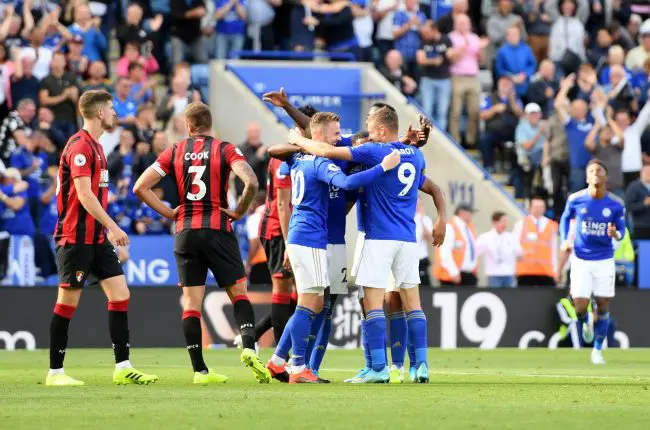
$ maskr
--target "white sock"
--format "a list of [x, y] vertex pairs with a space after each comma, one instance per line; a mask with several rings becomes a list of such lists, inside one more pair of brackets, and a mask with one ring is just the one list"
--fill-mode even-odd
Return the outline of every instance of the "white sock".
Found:
[[128, 359], [119, 363], [116, 363], [116, 369], [124, 369], [131, 368], [133, 367]]
[[48, 374], [50, 375], [54, 375], [63, 374], [65, 373], [63, 367], [59, 369], [50, 369]]
[[292, 366], [292, 373], [294, 374], [298, 374], [305, 370], [306, 366], [305, 365], [302, 365], [298, 366]]
[[286, 362], [286, 360], [274, 354], [273, 354], [271, 358], [271, 362], [275, 365], [277, 366], [281, 366], [285, 364]]

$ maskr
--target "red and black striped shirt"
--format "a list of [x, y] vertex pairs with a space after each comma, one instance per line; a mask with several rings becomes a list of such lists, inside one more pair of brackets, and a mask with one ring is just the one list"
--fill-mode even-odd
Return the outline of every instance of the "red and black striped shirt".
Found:
[[230, 218], [219, 209], [228, 207], [227, 199], [228, 187], [232, 164], [237, 161], [246, 161], [241, 151], [232, 144], [207, 136], [194, 136], [173, 145], [160, 154], [156, 162], [152, 167], [163, 176], [170, 175], [175, 181], [180, 199], [180, 207], [176, 220], [176, 233], [189, 229], [199, 229], [208, 228], [218, 230], [232, 231]]
[[282, 236], [282, 234], [277, 206], [277, 189], [291, 189], [291, 178], [287, 175], [281, 175], [280, 170], [281, 160], [271, 158], [267, 167], [267, 192], [263, 217], [260, 224], [259, 237], [265, 239], [270, 239], [274, 237]]
[[74, 179], [81, 177], [90, 177], [92, 192], [98, 199], [105, 211], [107, 207], [109, 179], [106, 160], [101, 146], [90, 135], [86, 130], [82, 129], [71, 137], [63, 150], [58, 173], [58, 180], [56, 193], [57, 199], [58, 220], [55, 228], [54, 237], [56, 244], [60, 245], [71, 244], [96, 244], [103, 243], [106, 237], [104, 227], [86, 211], [79, 201]]

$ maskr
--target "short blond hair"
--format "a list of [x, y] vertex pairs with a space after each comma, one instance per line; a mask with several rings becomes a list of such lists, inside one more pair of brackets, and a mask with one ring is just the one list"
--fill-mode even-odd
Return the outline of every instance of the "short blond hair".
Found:
[[192, 102], [185, 107], [184, 116], [186, 122], [194, 132], [203, 132], [210, 131], [212, 127], [212, 119], [209, 107], [205, 104], [201, 102]]
[[322, 128], [327, 126], [333, 122], [340, 122], [340, 117], [338, 114], [330, 112], [318, 112], [311, 117], [309, 125], [309, 129], [312, 131], [317, 128]]
[[98, 110], [102, 108], [106, 103], [113, 100], [113, 96], [108, 92], [104, 90], [89, 90], [82, 94], [79, 100], [79, 111], [84, 119], [92, 119], [96, 115]]

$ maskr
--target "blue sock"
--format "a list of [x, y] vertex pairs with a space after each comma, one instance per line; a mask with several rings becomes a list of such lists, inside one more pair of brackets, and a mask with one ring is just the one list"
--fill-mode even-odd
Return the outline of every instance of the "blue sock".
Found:
[[386, 321], [383, 309], [369, 311], [367, 314], [366, 323], [366, 328], [372, 363], [372, 369], [376, 371], [382, 371], [386, 366]]
[[607, 337], [608, 328], [609, 324], [609, 313], [607, 312], [602, 314], [598, 312], [598, 318], [594, 325], [594, 348], [601, 351], [604, 341]]
[[408, 330], [406, 322], [406, 315], [402, 310], [388, 315], [390, 332], [391, 357], [393, 366], [394, 365], [401, 368], [404, 364], [405, 350], [407, 342], [407, 334]]
[[311, 354], [309, 367], [313, 370], [318, 371], [324, 357], [328, 344], [332, 326], [332, 302], [327, 302], [323, 310], [326, 314], [317, 336], [315, 347]]
[[307, 346], [309, 339], [309, 335], [314, 317], [314, 312], [307, 308], [298, 305], [290, 321], [290, 328], [293, 354], [292, 359], [292, 364], [295, 366], [301, 366], [305, 364], [305, 357]]
[[305, 355], [305, 359], [306, 363], [310, 363], [311, 356], [316, 343], [317, 336], [322, 326], [328, 311], [328, 309], [324, 306], [321, 312], [314, 315], [313, 321], [311, 326], [311, 330], [309, 336], [309, 340], [306, 351]]
[[423, 363], [427, 363], [427, 323], [425, 313], [421, 310], [415, 310], [407, 313], [408, 337], [413, 346], [415, 358], [416, 367], [419, 367]]
[[281, 337], [276, 347], [274, 354], [286, 360], [292, 345], [291, 332], [291, 324], [294, 318], [290, 318], [286, 325]]
[[415, 350], [410, 338], [408, 338], [408, 329], [407, 331], [407, 350], [409, 358], [409, 366], [411, 367], [415, 367], [416, 360], [415, 355]]
[[588, 315], [586, 311], [583, 315], [578, 314], [577, 317], [578, 318], [577, 325], [578, 338], [580, 343], [580, 346], [584, 346], [583, 331], [583, 324], [587, 323], [588, 321]]
[[365, 363], [365, 368], [372, 368], [372, 360], [369, 346], [368, 342], [368, 338], [366, 328], [366, 321], [364, 316], [362, 315], [360, 320], [361, 326], [361, 338], [362, 346], [364, 351]]

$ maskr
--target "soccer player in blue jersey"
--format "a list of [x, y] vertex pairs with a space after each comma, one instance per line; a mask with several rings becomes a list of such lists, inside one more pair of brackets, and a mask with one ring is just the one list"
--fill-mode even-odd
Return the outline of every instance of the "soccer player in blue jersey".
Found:
[[[592, 364], [605, 364], [602, 352], [603, 343], [606, 338], [609, 324], [609, 303], [615, 294], [615, 263], [613, 258], [614, 250], [611, 238], [621, 240], [625, 230], [625, 206], [621, 199], [606, 189], [607, 177], [607, 169], [600, 160], [592, 159], [586, 167], [586, 172], [588, 187], [571, 195], [568, 200], [560, 224], [560, 231], [563, 242], [562, 251], [574, 250], [571, 265], [571, 281], [570, 294], [573, 299], [579, 322], [578, 329], [588, 322], [588, 306], [593, 294], [596, 300], [598, 316], [594, 328], [595, 339], [591, 357]], [[575, 241], [568, 240], [570, 221], [576, 219]]]
[[328, 158], [352, 161], [368, 166], [375, 166], [388, 154], [395, 150], [399, 151], [402, 157], [399, 167], [366, 187], [365, 242], [360, 261], [356, 283], [364, 288], [365, 327], [373, 367], [357, 382], [366, 383], [388, 383], [389, 375], [386, 359], [386, 321], [383, 309], [384, 293], [388, 284], [389, 273], [393, 275], [407, 313], [408, 334], [414, 346], [416, 359], [416, 382], [428, 382], [426, 317], [421, 310], [418, 287], [420, 283], [416, 247], [415, 224], [414, 220], [418, 189], [423, 185], [425, 177], [423, 173], [425, 166], [424, 156], [417, 148], [398, 142], [398, 117], [394, 110], [382, 107], [368, 118], [368, 129], [371, 141], [380, 143], [369, 143], [353, 148], [335, 147], [306, 139], [296, 133], [289, 133], [289, 143], [295, 144], [312, 154]]
[[[318, 383], [320, 379], [306, 367], [305, 356], [313, 319], [322, 311], [324, 290], [329, 284], [326, 253], [327, 243], [327, 215], [330, 185], [344, 189], [355, 189], [362, 186], [366, 186], [379, 179], [388, 171], [399, 165], [400, 153], [391, 151], [374, 168], [349, 176], [345, 175], [337, 165], [328, 160], [308, 154], [294, 154], [288, 163], [291, 168], [293, 211], [291, 217], [287, 242], [287, 250], [295, 278], [298, 292], [298, 305], [294, 314], [289, 321], [273, 355], [267, 365], [273, 377], [279, 380], [286, 379], [286, 361], [290, 348], [292, 351], [292, 373], [289, 379], [289, 383]], [[322, 112], [314, 115], [310, 122], [310, 128], [313, 138], [328, 146], [335, 145], [340, 139], [340, 120], [337, 114]]]

